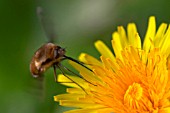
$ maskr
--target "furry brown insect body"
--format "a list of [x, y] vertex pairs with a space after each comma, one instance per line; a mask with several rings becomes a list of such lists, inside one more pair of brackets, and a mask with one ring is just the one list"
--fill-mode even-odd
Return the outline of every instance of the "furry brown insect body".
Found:
[[52, 43], [47, 43], [43, 45], [37, 50], [32, 58], [30, 65], [30, 72], [32, 73], [33, 77], [38, 77], [42, 75], [46, 70], [52, 66], [58, 65], [65, 57], [64, 58], [65, 53], [65, 49], [64, 49], [59, 46]]

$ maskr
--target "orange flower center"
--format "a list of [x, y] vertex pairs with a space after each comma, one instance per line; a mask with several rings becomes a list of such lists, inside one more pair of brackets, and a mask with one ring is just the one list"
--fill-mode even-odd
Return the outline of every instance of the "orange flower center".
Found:
[[139, 104], [138, 106], [138, 102], [141, 98], [143, 93], [143, 89], [140, 84], [136, 83], [133, 83], [133, 84], [129, 86], [124, 96], [124, 103], [129, 106], [133, 108], [138, 108]]

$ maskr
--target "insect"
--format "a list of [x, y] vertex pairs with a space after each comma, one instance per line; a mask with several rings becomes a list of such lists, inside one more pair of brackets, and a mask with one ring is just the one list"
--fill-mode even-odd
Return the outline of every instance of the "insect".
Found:
[[[35, 54], [32, 59], [30, 65], [30, 71], [33, 76], [34, 77], [38, 77], [42, 75], [46, 70], [52, 66], [54, 67], [54, 66], [59, 64], [65, 57], [64, 58], [65, 53], [65, 49], [64, 49], [59, 46], [52, 43], [47, 43], [43, 45], [35, 52]], [[56, 78], [55, 79], [56, 81]]]
[[[37, 50], [32, 58], [30, 65], [30, 71], [33, 77], [41, 77], [46, 70], [48, 70], [48, 68], [53, 67], [54, 69], [54, 77], [55, 81], [57, 81], [56, 68], [59, 68], [65, 76], [73, 82], [75, 83], [74, 81], [64, 74], [64, 73], [61, 68], [61, 61], [65, 60], [66, 59], [72, 60], [72, 61], [77, 63], [81, 65], [91, 71], [93, 71], [87, 67], [81, 62], [65, 55], [66, 52], [65, 49], [53, 43], [49, 42], [50, 43], [47, 43], [43, 45]], [[42, 8], [40, 7], [37, 8], [37, 13], [40, 18], [40, 19], [42, 22], [42, 23], [44, 22], [42, 16]], [[73, 73], [75, 73], [65, 67], [64, 68], [72, 72]], [[50, 38], [52, 38], [54, 37], [53, 33]], [[82, 76], [77, 75], [80, 77]]]
[[[65, 59], [68, 59], [73, 61], [77, 63], [90, 70], [89, 68], [84, 65], [80, 62], [72, 58], [65, 55], [65, 51], [66, 52], [64, 48], [62, 48], [59, 46], [52, 43], [47, 43], [43, 45], [35, 52], [35, 53], [31, 61], [30, 66], [30, 71], [33, 76], [34, 77], [38, 77], [42, 75], [48, 68], [53, 67], [55, 72], [56, 68], [56, 66], [58, 67], [60, 66], [60, 62]], [[55, 78], [55, 82], [56, 80], [56, 75], [54, 76]]]

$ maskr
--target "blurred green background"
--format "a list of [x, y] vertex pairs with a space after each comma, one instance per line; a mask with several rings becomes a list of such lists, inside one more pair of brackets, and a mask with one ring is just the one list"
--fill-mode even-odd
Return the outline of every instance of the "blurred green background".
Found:
[[[130, 22], [136, 22], [140, 35], [143, 36], [146, 30], [148, 18], [151, 14], [156, 16], [158, 25], [162, 22], [170, 23], [170, 0], [1, 0], [0, 3], [0, 69], [0, 112], [3, 113], [60, 113], [69, 108], [59, 107], [57, 103], [53, 101], [53, 96], [65, 92], [65, 87], [54, 82], [53, 73], [52, 68], [45, 73], [45, 80], [44, 89], [40, 87], [40, 82], [33, 78], [29, 72], [29, 63], [34, 52], [43, 44], [48, 41], [48, 40], [36, 15], [36, 7], [41, 5], [44, 9], [46, 17], [49, 17], [53, 22], [57, 36], [55, 42], [61, 46], [66, 48], [67, 52], [67, 55], [77, 59], [78, 55], [82, 52], [85, 52], [97, 57], [100, 57], [93, 45], [96, 40], [100, 39], [102, 40], [111, 47], [110, 41], [112, 32], [118, 28], [115, 26], [121, 25], [126, 26]], [[57, 73], [59, 73], [58, 69]]]

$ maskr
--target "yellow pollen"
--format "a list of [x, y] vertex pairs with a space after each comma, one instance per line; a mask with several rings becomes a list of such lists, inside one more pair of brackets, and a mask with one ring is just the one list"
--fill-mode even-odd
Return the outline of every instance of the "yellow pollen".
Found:
[[129, 86], [124, 96], [124, 103], [127, 104], [132, 107], [138, 107], [138, 102], [141, 98], [143, 93], [143, 89], [140, 84], [136, 83], [133, 83], [133, 84]]

